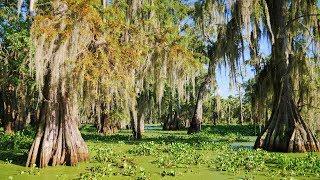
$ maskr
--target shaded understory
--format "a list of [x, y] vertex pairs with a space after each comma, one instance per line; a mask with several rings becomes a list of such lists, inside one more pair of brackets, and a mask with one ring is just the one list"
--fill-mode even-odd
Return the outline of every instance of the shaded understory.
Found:
[[132, 140], [130, 131], [124, 130], [117, 134], [105, 136], [98, 134], [93, 126], [85, 126], [81, 129], [82, 135], [88, 145], [90, 153], [90, 161], [73, 167], [64, 166], [50, 167], [43, 169], [22, 167], [25, 163], [28, 150], [33, 140], [34, 134], [32, 129], [28, 129], [11, 136], [5, 136], [0, 130], [0, 179], [9, 179], [7, 178], [22, 179], [28, 178], [37, 179], [106, 179], [111, 177], [114, 179], [158, 179], [162, 178], [199, 179], [249, 179], [254, 178], [265, 179], [285, 177], [293, 177], [307, 179], [317, 179], [320, 173], [320, 158], [318, 153], [298, 154], [270, 153], [259, 150], [252, 150], [253, 143], [259, 127], [231, 125], [227, 126], [221, 125], [218, 126], [204, 126], [202, 133], [195, 135], [187, 135], [185, 131], [162, 131], [153, 126], [147, 129], [142, 140], [138, 141]]

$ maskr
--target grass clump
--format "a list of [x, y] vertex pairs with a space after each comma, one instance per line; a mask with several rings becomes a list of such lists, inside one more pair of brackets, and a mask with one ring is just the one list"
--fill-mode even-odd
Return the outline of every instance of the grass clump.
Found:
[[96, 165], [87, 167], [85, 172], [80, 174], [80, 179], [100, 179], [104, 177], [117, 176], [129, 176], [131, 177], [136, 176], [140, 178], [138, 179], [146, 179], [146, 174], [143, 169], [143, 168], [138, 169], [137, 163], [136, 163], [132, 157], [129, 157], [125, 154], [119, 153], [110, 148], [98, 148], [95, 153], [96, 153], [94, 157], [93, 156], [92, 161]]
[[35, 131], [31, 128], [29, 127], [21, 131], [18, 131], [13, 134], [6, 134], [2, 131], [1, 133], [0, 131], [0, 160], [5, 161], [5, 162], [10, 164], [12, 163], [17, 164], [21, 164], [21, 165], [25, 164], [26, 158], [27, 158], [29, 149], [31, 146], [35, 136]]
[[176, 176], [176, 172], [173, 170], [165, 170], [161, 172], [161, 176], [163, 177], [166, 176], [172, 176], [172, 177]]
[[129, 149], [128, 152], [130, 154], [136, 155], [139, 156], [145, 156], [154, 155], [157, 150], [157, 145], [152, 141], [150, 142], [144, 142], [139, 144], [133, 148]]
[[28, 128], [27, 129], [20, 131], [17, 132], [13, 134], [5, 134], [4, 132], [0, 132], [0, 150], [12, 150], [16, 151], [29, 149], [30, 148], [32, 143], [35, 136], [35, 132], [32, 129]]
[[240, 172], [240, 171], [251, 172], [261, 172], [269, 174], [269, 175], [286, 177], [287, 176], [319, 176], [320, 172], [320, 157], [313, 153], [308, 153], [307, 155], [300, 157], [291, 156], [287, 154], [276, 153], [272, 153], [261, 150], [256, 150], [240, 149], [236, 150], [231, 149], [224, 151], [220, 151], [218, 155], [209, 163], [209, 167], [210, 167], [217, 171]]
[[[35, 168], [27, 169], [23, 167], [25, 163], [28, 150], [34, 138], [34, 132], [26, 130], [10, 135], [5, 135], [0, 131], [0, 169], [7, 169], [0, 172], [0, 179], [5, 179], [9, 176], [20, 179], [31, 179], [35, 178], [44, 179], [52, 177], [61, 177], [69, 179], [109, 179], [118, 178], [139, 179], [159, 179], [163, 177], [167, 178], [179, 176], [189, 178], [199, 177], [206, 179], [211, 179], [215, 177], [238, 179], [256, 179], [268, 177], [283, 178], [319, 178], [320, 170], [320, 160], [319, 153], [294, 154], [282, 153], [272, 153], [260, 150], [253, 150], [252, 147], [255, 137], [245, 136], [244, 130], [240, 133], [233, 132], [235, 128], [241, 128], [237, 126], [228, 131], [228, 128], [222, 128], [221, 132], [213, 131], [212, 127], [204, 128], [200, 134], [190, 135], [183, 131], [174, 132], [170, 131], [147, 130], [144, 135], [142, 140], [137, 141], [131, 138], [131, 132], [127, 130], [122, 131], [116, 134], [104, 136], [100, 134], [91, 126], [84, 126], [81, 130], [83, 136], [87, 142], [91, 157], [90, 162], [80, 164], [76, 167], [61, 166], [42, 169]], [[21, 166], [17, 166], [17, 162], [21, 162]]]
[[190, 145], [186, 143], [173, 143], [163, 146], [162, 153], [159, 157], [153, 162], [158, 165], [158, 167], [168, 168], [177, 167], [184, 168], [190, 165], [198, 165], [205, 162], [203, 155], [201, 152], [197, 151], [195, 147]]

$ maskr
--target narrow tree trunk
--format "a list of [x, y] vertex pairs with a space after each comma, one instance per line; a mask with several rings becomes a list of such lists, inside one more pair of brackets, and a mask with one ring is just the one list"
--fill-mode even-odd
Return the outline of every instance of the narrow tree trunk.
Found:
[[137, 131], [138, 131], [137, 128], [138, 130], [137, 126], [138, 122], [137, 117], [137, 113], [135, 109], [134, 108], [133, 106], [130, 110], [130, 125], [132, 130], [133, 138], [136, 139], [138, 138]]
[[51, 74], [49, 71], [45, 78], [45, 85], [43, 91], [43, 98], [40, 114], [40, 123], [36, 137], [29, 152], [26, 166], [33, 166], [34, 163], [41, 168], [51, 165], [53, 166], [65, 164], [70, 165], [75, 165], [79, 162], [88, 160], [88, 149], [78, 129], [77, 121], [79, 120], [78, 108], [76, 106], [75, 97], [71, 96], [66, 92], [62, 92], [61, 83], [59, 83], [59, 87], [55, 87], [50, 84], [51, 78]]
[[[146, 107], [142, 107], [143, 109], [139, 109], [138, 107], [137, 120], [137, 127], [136, 136], [135, 136], [138, 140], [142, 139], [142, 133], [144, 132], [144, 108]], [[140, 104], [139, 102], [138, 105]], [[142, 103], [144, 103], [143, 101]]]
[[140, 132], [143, 133], [146, 131], [144, 130], [145, 124], [145, 115], [142, 115], [141, 119], [140, 117]]
[[136, 113], [137, 111], [137, 124], [136, 129], [137, 127], [136, 135], [134, 137], [139, 140], [142, 139], [142, 134], [144, 131], [144, 119], [146, 111], [147, 106], [149, 101], [148, 91], [144, 90], [146, 91], [141, 92], [138, 98], [137, 99], [137, 108]]
[[23, 4], [23, 0], [18, 0], [17, 5], [17, 10], [18, 8], [17, 13], [18, 17], [19, 16], [21, 12], [21, 9]]
[[39, 110], [31, 109], [29, 114], [30, 118], [30, 125], [33, 127], [38, 127], [39, 123], [37, 116], [38, 118], [39, 116]]
[[238, 88], [239, 95], [240, 109], [240, 124], [242, 125], [244, 121], [243, 114], [243, 106], [242, 97], [241, 90], [241, 86], [239, 83]]
[[105, 134], [112, 134], [112, 128], [111, 123], [109, 117], [107, 112], [106, 114], [106, 106], [102, 103], [100, 104], [101, 110], [101, 114], [99, 122], [100, 122], [99, 129], [100, 127], [99, 132]]
[[168, 109], [168, 114], [164, 121], [163, 128], [163, 130], [172, 130], [170, 126], [171, 126], [172, 120], [172, 115], [173, 107], [172, 103], [173, 105], [171, 92], [170, 90], [170, 96], [169, 94], [170, 98], [170, 101]]
[[195, 107], [193, 112], [193, 116], [191, 120], [190, 125], [188, 129], [188, 134], [196, 133], [200, 132], [201, 128], [202, 116], [202, 103], [203, 99], [208, 92], [210, 86], [214, 80], [215, 72], [215, 68], [216, 66], [214, 61], [215, 61], [213, 52], [215, 47], [213, 46], [208, 46], [208, 51], [207, 56], [210, 60], [209, 63], [208, 72], [206, 76], [205, 77], [204, 81], [201, 85], [197, 94]]
[[13, 134], [14, 132], [14, 123], [16, 119], [16, 113], [17, 115], [16, 109], [13, 104], [15, 103], [11, 100], [14, 99], [14, 98], [10, 92], [5, 94], [5, 95], [9, 97], [4, 97], [5, 100], [4, 101], [2, 105], [3, 105], [3, 117], [2, 121], [4, 126], [5, 133], [8, 134]]
[[36, 14], [36, 6], [37, 0], [30, 0], [29, 8], [29, 12], [31, 16], [35, 16]]
[[109, 0], [101, 0], [101, 1], [103, 8], [106, 8], [108, 3], [107, 1]]
[[212, 115], [213, 123], [213, 125], [217, 125], [217, 121], [219, 116], [217, 112], [214, 111]]
[[136, 136], [135, 136], [137, 140], [138, 140], [142, 139], [142, 135], [141, 126], [142, 115], [138, 112], [137, 127]]
[[14, 133], [13, 128], [13, 123], [10, 121], [8, 121], [4, 123], [4, 128], [5, 134], [13, 134]]
[[228, 122], [227, 122], [229, 126], [231, 123], [231, 108], [229, 103], [228, 105]]
[[268, 114], [268, 108], [267, 103], [266, 101], [265, 110], [265, 121], [264, 125], [266, 126], [268, 122], [269, 119]]

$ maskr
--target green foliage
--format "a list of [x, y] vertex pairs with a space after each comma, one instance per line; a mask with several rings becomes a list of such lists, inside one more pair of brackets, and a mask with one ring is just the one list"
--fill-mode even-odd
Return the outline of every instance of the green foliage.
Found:
[[[133, 142], [125, 136], [122, 136], [122, 141], [119, 135], [112, 135], [104, 139], [98, 139], [102, 142], [108, 141], [115, 142], [114, 148], [94, 148], [96, 154], [93, 158], [95, 162], [111, 164], [112, 167], [119, 170], [112, 171], [119, 175], [128, 175], [138, 177], [139, 171], [138, 169], [139, 163], [130, 163], [132, 160], [144, 157], [148, 158], [151, 164], [162, 169], [159, 173], [162, 176], [177, 176], [186, 169], [197, 167], [203, 168], [207, 167], [216, 171], [224, 171], [234, 173], [246, 172], [246, 178], [254, 178], [255, 174], [267, 174], [275, 177], [316, 176], [320, 174], [319, 169], [319, 158], [318, 154], [312, 153], [304, 155], [295, 156], [281, 153], [271, 153], [260, 150], [244, 149], [231, 146], [231, 143], [251, 143], [247, 136], [254, 136], [256, 127], [252, 125], [240, 126], [235, 125], [227, 126], [219, 125], [217, 126], [204, 126], [201, 133], [194, 135], [188, 135], [173, 132], [162, 134], [167, 131], [161, 131], [151, 130], [146, 133], [144, 140], [135, 142], [126, 151], [118, 152], [113, 149], [118, 146], [121, 150], [124, 144], [130, 144]], [[131, 159], [125, 154], [134, 155]]]
[[128, 153], [136, 155], [145, 156], [154, 155], [156, 151], [157, 146], [152, 140], [151, 142], [141, 143], [135, 147], [129, 150]]
[[91, 180], [100, 179], [106, 176], [108, 177], [112, 175], [116, 175], [114, 171], [111, 166], [111, 164], [106, 164], [108, 165], [99, 165], [90, 167], [86, 169], [88, 171], [80, 174], [80, 179], [85, 180]]
[[22, 74], [28, 76], [28, 70], [26, 62], [27, 62], [26, 58], [27, 58], [29, 52], [30, 42], [29, 34], [30, 22], [23, 18], [16, 15], [16, 11], [15, 7], [10, 6], [6, 6], [0, 10], [0, 64], [0, 82], [1, 86], [7, 86], [11, 85], [15, 87], [22, 81], [21, 76]]
[[188, 144], [182, 143], [173, 143], [171, 144], [166, 146], [165, 145], [163, 150], [164, 154], [160, 155], [154, 163], [155, 163], [160, 167], [166, 168], [179, 167], [185, 167], [189, 165], [198, 165], [202, 163], [204, 163], [203, 155], [197, 151], [196, 150], [196, 149]]
[[320, 170], [319, 156], [314, 154], [315, 153], [310, 153], [302, 157], [286, 156], [288, 155], [277, 153], [270, 153], [265, 151], [259, 150], [255, 150], [241, 149], [237, 150], [229, 149], [226, 151], [220, 151], [217, 156], [208, 165], [218, 171], [239, 172], [239, 171], [254, 172], [262, 172], [269, 173], [274, 176], [308, 176], [315, 175], [319, 176]]
[[29, 169], [20, 171], [20, 174], [25, 174], [34, 175], [38, 175], [36, 176], [40, 175], [40, 168], [36, 167], [35, 164], [33, 164], [35, 165], [30, 168]]
[[31, 146], [35, 136], [35, 131], [32, 127], [27, 127], [27, 128], [21, 131], [19, 131], [14, 134], [6, 134], [5, 135], [3, 131], [0, 131], [0, 160], [6, 161], [7, 163], [12, 164], [10, 163], [20, 164], [24, 164], [28, 154], [28, 152]]
[[4, 132], [0, 132], [0, 150], [4, 150], [9, 151], [11, 150], [16, 151], [27, 152], [27, 151], [31, 146], [32, 143], [35, 136], [35, 132], [34, 129], [30, 128], [29, 128], [22, 131], [19, 131], [14, 134], [4, 134]]
[[[14, 179], [16, 176], [27, 177], [43, 177], [47, 170], [52, 174], [71, 168], [70, 172], [76, 171], [73, 178], [77, 177], [81, 179], [91, 179], [120, 178], [127, 177], [133, 179], [147, 179], [160, 178], [164, 176], [172, 177], [186, 177], [198, 173], [225, 174], [244, 179], [253, 179], [264, 176], [278, 178], [282, 177], [287, 178], [291, 177], [298, 178], [315, 178], [319, 177], [320, 171], [320, 157], [318, 153], [298, 154], [272, 153], [260, 150], [253, 150], [250, 148], [253, 143], [248, 137], [253, 132], [248, 130], [254, 126], [212, 126], [205, 126], [202, 132], [196, 135], [188, 135], [182, 131], [173, 132], [169, 131], [147, 130], [144, 139], [140, 141], [131, 140], [129, 131], [122, 131], [118, 134], [105, 136], [100, 135], [93, 126], [83, 126], [81, 130], [90, 150], [91, 157], [90, 162], [81, 164], [76, 167], [66, 167], [62, 166], [45, 169], [39, 169], [35, 167], [28, 169], [20, 169], [15, 172]], [[11, 166], [17, 163], [25, 164], [27, 152], [35, 135], [33, 129], [27, 129], [10, 136], [0, 133], [0, 166]], [[240, 144], [240, 148], [242, 143], [249, 144], [249, 149], [238, 148], [235, 144]], [[54, 168], [61, 168], [55, 171]], [[216, 128], [221, 129], [218, 132]]]
[[164, 176], [162, 177], [167, 176], [176, 176], [176, 172], [173, 170], [163, 170], [165, 171], [161, 172], [161, 176]]
[[256, 136], [258, 131], [259, 127], [258, 125], [222, 125], [208, 126], [204, 125], [203, 127], [203, 131], [212, 134], [216, 134], [225, 135], [232, 134], [236, 134], [238, 139], [240, 139], [244, 136]]
[[91, 166], [87, 168], [85, 173], [81, 173], [80, 175], [80, 179], [99, 179], [103, 177], [116, 176], [137, 176], [137, 179], [146, 179], [147, 177], [142, 167], [139, 169], [133, 158], [129, 157], [124, 154], [114, 152], [111, 148], [100, 148], [96, 150], [95, 155], [93, 158], [93, 162], [98, 163], [97, 165]]
[[120, 157], [114, 152], [113, 152], [111, 148], [100, 148], [97, 150], [97, 154], [94, 156], [94, 160], [97, 162], [102, 163], [117, 163], [117, 162]]

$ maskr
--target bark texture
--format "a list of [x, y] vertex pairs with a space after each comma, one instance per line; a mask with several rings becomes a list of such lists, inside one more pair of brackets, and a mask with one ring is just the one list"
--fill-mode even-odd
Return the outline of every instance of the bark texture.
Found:
[[266, 127], [256, 141], [255, 148], [259, 148], [264, 149], [269, 151], [292, 152], [320, 151], [319, 143], [313, 134], [310, 129], [303, 120], [299, 113], [298, 109], [295, 104], [292, 97], [290, 94], [288, 89], [289, 83], [285, 83], [285, 86], [281, 92], [279, 99], [275, 103], [272, 115]]
[[163, 125], [163, 130], [172, 130], [170, 131], [180, 130], [185, 128], [185, 124], [181, 118], [180, 118], [178, 113], [177, 111], [173, 111], [173, 114], [172, 112], [167, 115], [169, 116], [167, 116]]
[[188, 129], [188, 134], [191, 134], [200, 132], [201, 128], [202, 116], [202, 102], [204, 98], [208, 92], [210, 86], [213, 84], [215, 76], [215, 69], [216, 65], [214, 56], [214, 52], [215, 46], [209, 46], [206, 48], [208, 48], [207, 57], [210, 59], [209, 63], [208, 72], [202, 84], [201, 84], [197, 94], [195, 106], [193, 113], [192, 119], [191, 119], [189, 128]]
[[293, 152], [320, 151], [319, 143], [300, 115], [296, 104], [293, 98], [294, 95], [290, 73], [292, 60], [290, 53], [290, 38], [287, 34], [286, 23], [286, 0], [270, 0], [267, 1], [271, 17], [270, 20], [272, 24], [272, 29], [275, 36], [275, 40], [272, 49], [272, 59], [271, 63], [273, 86], [273, 104], [272, 113], [268, 123], [262, 133], [257, 139], [254, 148], [261, 148], [270, 151]]
[[17, 117], [17, 108], [18, 110], [17, 103], [17, 99], [15, 95], [15, 89], [13, 86], [9, 85], [9, 87], [4, 89], [0, 89], [0, 114], [3, 126], [6, 134], [10, 134], [14, 133], [14, 122], [16, 121]]
[[28, 155], [26, 166], [32, 166], [35, 164], [41, 168], [51, 165], [53, 166], [65, 164], [70, 165], [75, 165], [79, 162], [88, 160], [88, 149], [78, 129], [78, 123], [79, 117], [77, 105], [74, 101], [75, 97], [69, 94], [70, 91], [62, 91], [61, 81], [58, 88], [51, 84], [50, 83], [50, 73], [49, 71], [45, 78], [45, 83], [46, 85], [43, 90], [43, 99], [39, 118], [40, 122], [37, 134]]
[[109, 115], [106, 110], [106, 105], [101, 104], [101, 110], [102, 110], [100, 123], [101, 123], [99, 132], [105, 134], [113, 134], [118, 132], [121, 127], [121, 126], [120, 122], [112, 122], [110, 119]]

